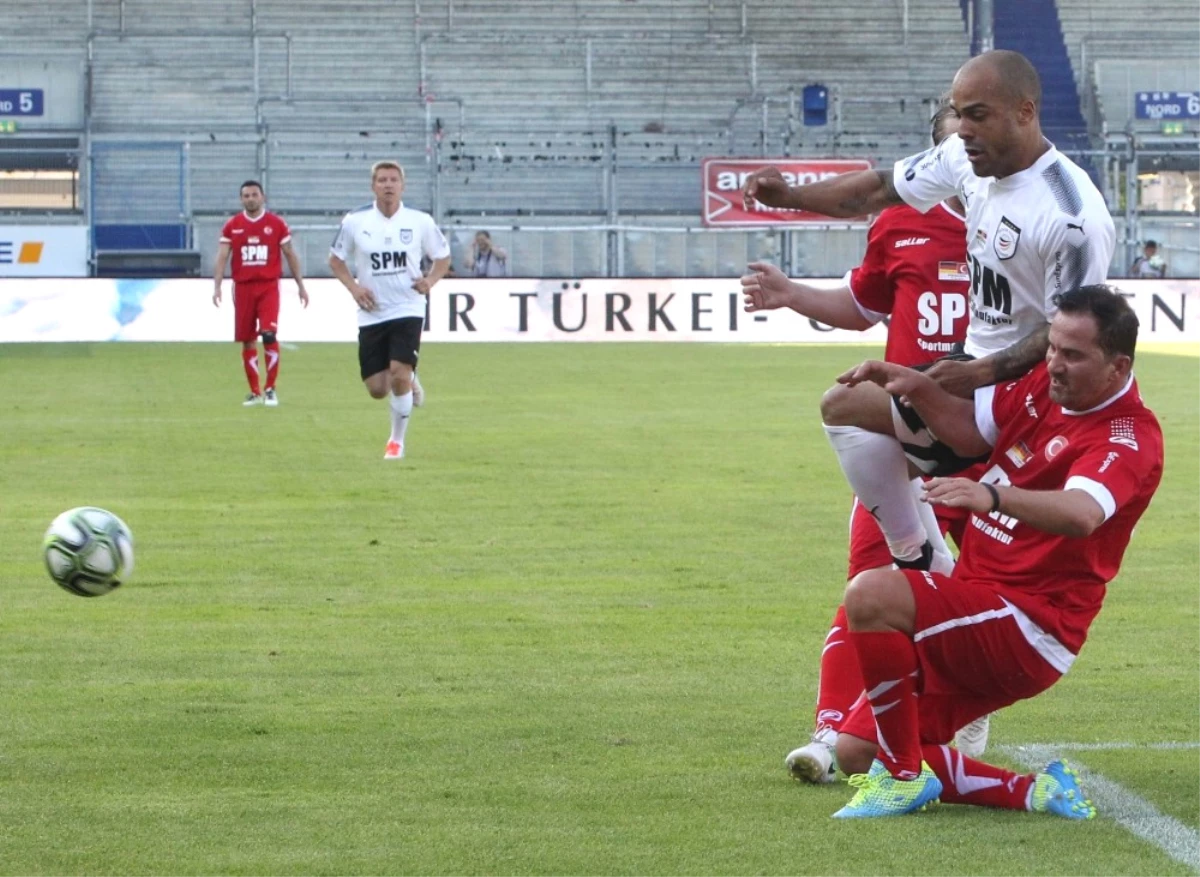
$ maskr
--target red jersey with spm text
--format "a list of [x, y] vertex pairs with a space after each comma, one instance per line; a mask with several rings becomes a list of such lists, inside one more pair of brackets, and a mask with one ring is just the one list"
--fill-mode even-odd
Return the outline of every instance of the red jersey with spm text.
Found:
[[258, 218], [252, 219], [243, 211], [226, 222], [221, 233], [220, 242], [229, 244], [231, 251], [231, 274], [235, 283], [245, 283], [277, 281], [282, 277], [282, 255], [281, 248], [291, 237], [289, 228], [282, 218], [266, 210]]
[[1067, 411], [1048, 397], [1049, 377], [1044, 363], [1016, 382], [977, 389], [974, 406], [979, 431], [993, 446], [988, 470], [979, 481], [1037, 491], [1083, 490], [1095, 499], [1105, 513], [1105, 522], [1085, 539], [1047, 533], [1001, 513], [971, 516], [954, 578], [988, 583], [1042, 629], [1032, 632], [1048, 646], [1042, 655], [1052, 657], [1059, 643], [1074, 656], [1083, 645], [1091, 621], [1100, 610], [1108, 582], [1115, 578], [1134, 526], [1148, 505], [1160, 481], [1163, 464], [1163, 437], [1155, 415], [1144, 405], [1132, 375], [1121, 392], [1092, 410], [1081, 412]]
[[849, 273], [849, 286], [861, 312], [874, 323], [891, 314], [885, 360], [911, 366], [930, 362], [951, 352], [965, 337], [969, 319], [967, 307], [970, 276], [966, 260], [965, 220], [942, 203], [924, 215], [907, 205], [891, 206], [880, 213], [868, 232], [868, 247], [861, 265]]

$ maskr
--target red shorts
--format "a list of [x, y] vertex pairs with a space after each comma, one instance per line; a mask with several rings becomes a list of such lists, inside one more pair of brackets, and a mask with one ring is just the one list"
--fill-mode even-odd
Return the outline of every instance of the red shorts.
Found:
[[[948, 744], [957, 730], [977, 718], [1046, 690], [1060, 678], [1061, 674], [1027, 642], [1019, 627], [1013, 607], [986, 585], [961, 582], [937, 573], [904, 570], [916, 602], [915, 645], [921, 672], [918, 707], [922, 743]], [[867, 740], [877, 740], [874, 718], [870, 705], [864, 698], [854, 706], [840, 731]]]
[[[890, 567], [893, 563], [893, 558], [877, 522], [856, 498], [853, 505], [850, 524], [850, 539], [848, 580], [866, 570], [881, 567]], [[943, 535], [949, 534], [954, 540], [956, 545], [961, 546], [969, 512], [964, 509], [953, 509], [935, 505], [934, 509]]]
[[254, 342], [260, 332], [277, 332], [280, 301], [278, 281], [248, 281], [234, 284], [235, 341], [244, 342]]

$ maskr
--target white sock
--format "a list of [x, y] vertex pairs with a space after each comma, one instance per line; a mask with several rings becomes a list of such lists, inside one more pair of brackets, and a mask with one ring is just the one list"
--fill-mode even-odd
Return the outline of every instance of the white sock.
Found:
[[389, 392], [389, 401], [391, 412], [392, 431], [390, 440], [403, 444], [405, 434], [413, 407], [413, 395], [411, 391], [399, 396], [393, 392]]
[[[930, 504], [921, 500], [923, 493], [923, 478], [911, 479], [911, 489], [916, 502], [917, 509], [928, 540], [931, 544], [935, 555], [941, 554], [950, 559], [951, 568], [953, 564], [953, 555], [941, 532], [941, 528], [933, 508]], [[944, 571], [938, 568], [939, 572]]]
[[825, 430], [846, 477], [859, 501], [877, 520], [894, 557], [900, 560], [912, 560], [919, 557], [927, 536], [910, 483], [907, 459], [900, 445], [894, 438], [851, 426], [826, 426]]

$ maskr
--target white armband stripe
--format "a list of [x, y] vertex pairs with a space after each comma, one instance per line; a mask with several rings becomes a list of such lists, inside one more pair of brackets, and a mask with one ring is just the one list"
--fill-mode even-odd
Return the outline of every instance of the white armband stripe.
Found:
[[1097, 501], [1104, 513], [1105, 522], [1112, 517], [1116, 510], [1116, 503], [1111, 493], [1106, 486], [1088, 477], [1076, 475], [1069, 478], [1064, 486], [1064, 490], [1070, 490], [1075, 489], [1083, 491]]
[[974, 400], [975, 404], [974, 412], [976, 425], [980, 434], [990, 447], [995, 447], [999, 434], [999, 428], [995, 421], [993, 407], [995, 392], [995, 385], [988, 385], [975, 390]]

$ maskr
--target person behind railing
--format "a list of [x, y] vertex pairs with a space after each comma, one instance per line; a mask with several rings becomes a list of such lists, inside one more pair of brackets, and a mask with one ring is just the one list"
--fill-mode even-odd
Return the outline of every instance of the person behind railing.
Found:
[[468, 271], [468, 275], [481, 278], [485, 277], [496, 278], [509, 276], [509, 264], [507, 251], [494, 245], [491, 240], [489, 232], [482, 231], [477, 232], [471, 249], [466, 258], [465, 264]]
[[1131, 265], [1130, 276], [1134, 278], [1145, 279], [1160, 279], [1166, 276], [1167, 266], [1163, 258], [1158, 255], [1158, 245], [1156, 241], [1147, 239], [1144, 244], [1143, 254], [1138, 256]]

